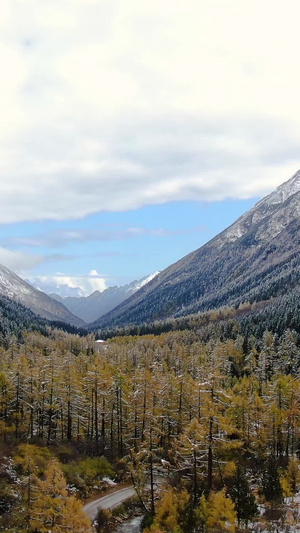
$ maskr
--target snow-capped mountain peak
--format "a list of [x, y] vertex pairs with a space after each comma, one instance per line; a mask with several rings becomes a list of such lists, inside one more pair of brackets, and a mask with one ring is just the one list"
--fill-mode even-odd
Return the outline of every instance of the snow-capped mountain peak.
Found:
[[290, 179], [282, 184], [272, 193], [264, 199], [266, 203], [269, 203], [269, 205], [277, 203], [281, 203], [285, 201], [290, 197], [296, 193], [300, 191], [300, 169]]
[[[297, 197], [293, 198], [296, 194], [300, 192], [300, 169], [289, 180], [285, 182], [270, 194], [261, 200], [251, 209], [243, 215], [233, 224], [216, 238], [213, 242], [223, 245], [227, 242], [233, 242], [242, 237], [247, 233], [250, 227], [261, 225], [263, 221], [267, 221], [272, 215], [272, 222], [268, 227], [268, 231], [264, 233], [257, 226], [257, 237], [268, 239], [274, 237], [281, 231], [283, 226], [288, 220], [290, 216], [300, 215], [300, 205]], [[291, 206], [285, 210], [285, 217], [282, 217], [281, 205], [288, 200]]]
[[151, 281], [154, 277], [158, 275], [160, 271], [157, 271], [153, 273], [141, 279], [142, 280], [135, 281], [128, 285], [128, 292], [132, 292], [131, 293], [138, 290]]

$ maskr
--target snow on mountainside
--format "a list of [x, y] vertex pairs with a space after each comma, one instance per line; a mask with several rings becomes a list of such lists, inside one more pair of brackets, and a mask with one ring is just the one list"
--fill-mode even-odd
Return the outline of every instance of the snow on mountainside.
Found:
[[139, 280], [136, 280], [131, 283], [124, 286], [116, 287], [118, 286], [110, 287], [102, 292], [96, 291], [87, 297], [69, 297], [63, 298], [59, 295], [55, 294], [51, 294], [51, 297], [62, 303], [73, 313], [78, 316], [87, 323], [92, 322], [111, 310], [127, 299], [133, 294], [152, 280], [159, 273], [158, 271], [150, 275], [146, 276]]
[[82, 320], [70, 313], [63, 304], [57, 302], [42, 292], [37, 290], [3, 265], [0, 265], [0, 295], [5, 296], [15, 301], [32, 310], [36, 314], [42, 317], [50, 320], [63, 321], [76, 326], [79, 326], [83, 325]]
[[138, 290], [142, 287], [148, 283], [155, 277], [159, 274], [159, 271], [157, 271], [145, 277], [138, 281], [133, 281], [131, 284], [127, 285], [128, 288], [126, 292], [134, 292]]
[[[258, 224], [268, 217], [282, 204], [287, 200], [300, 191], [300, 171], [297, 171], [291, 179], [281, 185], [269, 195], [261, 200], [250, 210], [243, 215], [217, 238], [214, 242], [233, 242], [243, 236], [253, 224]], [[282, 217], [281, 212], [272, 222], [266, 237], [269, 238], [278, 234], [286, 221], [286, 217]], [[300, 203], [295, 199], [292, 216], [300, 216]], [[288, 211], [285, 216], [289, 216]]]
[[92, 328], [120, 326], [185, 315], [226, 305], [237, 306], [244, 302], [251, 302], [265, 300], [281, 295], [300, 286], [300, 170], [293, 177], [260, 201], [233, 224], [203, 246], [164, 270], [127, 300], [92, 325]]
[[300, 191], [300, 171], [298, 170], [290, 179], [282, 184], [273, 192], [268, 196], [259, 202], [257, 205], [264, 203], [269, 205], [281, 203], [294, 194]]

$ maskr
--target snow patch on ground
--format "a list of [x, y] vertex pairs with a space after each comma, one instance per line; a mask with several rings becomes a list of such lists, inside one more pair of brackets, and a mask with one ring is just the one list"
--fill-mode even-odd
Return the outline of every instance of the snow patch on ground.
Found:
[[114, 486], [118, 484], [114, 482], [114, 481], [107, 477], [103, 477], [102, 480], [104, 482], [111, 486]]

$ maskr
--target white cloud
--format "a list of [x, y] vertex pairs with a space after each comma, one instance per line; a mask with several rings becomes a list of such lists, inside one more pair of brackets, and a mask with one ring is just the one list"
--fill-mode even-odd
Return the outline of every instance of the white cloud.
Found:
[[219, 200], [229, 197], [244, 198], [263, 194], [291, 176], [300, 165], [300, 112], [299, 108], [300, 76], [298, 68], [298, 25], [300, 6], [296, 0], [276, 3], [266, 0], [231, 0], [224, 2], [213, 0], [153, 0], [147, 3], [136, 0], [52, 0], [50, 4], [36, 0], [2, 0], [0, 29], [3, 36], [0, 48], [0, 66], [3, 80], [0, 103], [1, 133], [0, 169], [1, 223], [27, 220], [76, 218], [102, 210], [124, 210], [137, 208], [143, 205], [178, 200]]
[[[113, 228], [109, 228], [100, 225], [86, 229], [71, 230], [67, 229], [57, 230], [43, 234], [35, 235], [37, 236], [10, 238], [5, 240], [8, 244], [12, 244], [17, 246], [22, 245], [33, 247], [40, 247], [45, 246], [54, 248], [65, 247], [67, 243], [85, 243], [93, 241], [96, 242], [122, 241], [128, 239], [132, 239], [145, 236], [166, 237], [173, 235], [188, 233], [196, 231], [200, 231], [204, 229], [201, 225], [187, 230], [169, 230], [165, 228], [146, 228], [135, 226], [127, 227], [121, 226]], [[64, 254], [58, 255], [57, 254], [48, 256], [47, 261], [56, 259], [69, 260], [73, 257]], [[95, 273], [92, 270], [90, 274]]]
[[30, 275], [25, 278], [37, 288], [47, 293], [57, 293], [66, 296], [86, 296], [97, 290], [101, 292], [107, 288], [105, 277], [97, 272], [96, 270], [92, 270], [89, 274], [69, 276], [63, 273], [58, 273], [55, 275], [38, 275], [40, 276]]
[[[75, 288], [79, 287], [88, 294], [97, 290], [101, 292], [107, 288], [106, 285], [105, 278], [102, 276], [93, 274], [93, 275], [72, 276], [68, 276], [64, 275], [56, 276], [51, 277], [51, 280], [59, 286], [61, 285], [65, 285], [71, 288]], [[50, 280], [50, 276], [48, 276], [48, 280]]]
[[0, 262], [1, 264], [22, 276], [26, 271], [44, 262], [45, 258], [40, 255], [31, 255], [24, 252], [18, 251], [13, 251], [0, 247]]

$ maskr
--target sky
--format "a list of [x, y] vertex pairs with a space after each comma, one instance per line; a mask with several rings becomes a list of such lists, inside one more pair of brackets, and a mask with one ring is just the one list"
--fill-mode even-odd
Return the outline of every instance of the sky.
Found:
[[230, 224], [263, 196], [291, 177], [300, 167], [300, 137], [299, 2], [292, 0], [120, 0], [0, 0], [0, 62], [1, 74], [0, 103], [0, 199], [0, 262], [31, 282], [50, 292], [57, 286], [82, 289], [86, 294], [114, 285], [121, 285], [166, 267], [201, 246]]

